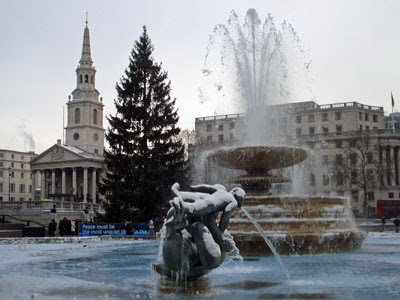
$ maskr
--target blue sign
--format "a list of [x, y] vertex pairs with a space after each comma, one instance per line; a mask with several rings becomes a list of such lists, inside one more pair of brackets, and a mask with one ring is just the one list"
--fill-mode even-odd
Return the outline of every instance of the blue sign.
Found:
[[124, 224], [122, 223], [80, 223], [79, 226], [79, 236], [87, 236], [108, 235], [126, 235], [126, 229]]

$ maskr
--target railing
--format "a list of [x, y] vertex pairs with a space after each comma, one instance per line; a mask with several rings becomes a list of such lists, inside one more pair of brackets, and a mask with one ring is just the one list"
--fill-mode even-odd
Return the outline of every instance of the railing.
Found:
[[227, 114], [223, 115], [211, 116], [201, 117], [195, 118], [195, 123], [199, 123], [199, 122], [216, 120], [229, 119], [235, 119], [243, 117], [247, 116], [246, 115], [246, 113], [239, 113], [235, 114]]
[[356, 107], [369, 110], [378, 111], [383, 111], [383, 107], [367, 105], [361, 104], [357, 102], [344, 102], [342, 103], [338, 103], [321, 105], [320, 104], [319, 109], [322, 110], [334, 108], [355, 107]]
[[38, 222], [31, 220], [26, 220], [17, 218], [9, 215], [1, 214], [0, 217], [1, 215], [2, 224], [5, 224], [6, 217], [10, 219], [12, 219], [22, 223], [26, 223], [28, 227], [29, 225], [30, 227], [30, 223], [34, 223], [40, 226], [47, 227], [47, 225], [42, 224]]
[[369, 134], [371, 136], [381, 135], [386, 134], [390, 134], [399, 135], [400, 138], [400, 129], [368, 129], [370, 130], [347, 131], [337, 132], [319, 133], [303, 135], [298, 135], [295, 137], [302, 139], [321, 139], [337, 137], [357, 137], [363, 135]]
[[64, 211], [82, 211], [86, 209], [90, 211], [104, 212], [104, 207], [100, 204], [89, 203], [79, 202], [61, 201], [51, 200], [43, 200], [41, 201], [32, 201], [10, 202], [0, 202], [0, 212], [5, 211], [21, 211], [25, 210], [32, 211], [37, 211], [50, 210], [54, 208], [54, 204], [57, 210]]

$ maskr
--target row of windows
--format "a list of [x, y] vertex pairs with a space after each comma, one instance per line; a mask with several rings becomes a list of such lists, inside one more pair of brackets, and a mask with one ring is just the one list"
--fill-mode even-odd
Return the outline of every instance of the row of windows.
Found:
[[[207, 132], [212, 132], [213, 130], [213, 125], [211, 124], [207, 124]], [[223, 131], [224, 129], [224, 124], [220, 124], [217, 126], [217, 130], [219, 131]], [[229, 129], [231, 130], [235, 128], [235, 124], [236, 123], [232, 122], [230, 123], [229, 124]]]
[[[5, 157], [5, 153], [1, 152], [0, 153], [0, 158], [4, 158]], [[11, 159], [15, 159], [15, 154], [13, 153], [11, 153]], [[21, 155], [20, 158], [22, 160], [24, 160], [24, 155]]]
[[[20, 184], [19, 187], [19, 193], [25, 193], [25, 184]], [[15, 189], [16, 187], [14, 183], [10, 183], [9, 188], [10, 186], [10, 191], [11, 193], [15, 193]], [[3, 193], [4, 191], [4, 184], [2, 183], [0, 183], [0, 193]], [[32, 193], [32, 185], [29, 185], [29, 193]]]
[[[342, 124], [337, 124], [336, 127], [336, 135], [342, 135], [343, 132], [343, 128]], [[329, 127], [327, 126], [322, 126], [322, 134], [324, 135], [328, 135], [329, 133]], [[314, 136], [315, 134], [315, 127], [309, 127], [308, 133], [310, 136]], [[302, 128], [296, 128], [296, 135], [302, 135]]]
[[[79, 124], [80, 122], [80, 108], [75, 108], [75, 114], [74, 118], [75, 120], [75, 124]], [[93, 124], [97, 124], [98, 114], [97, 109], [93, 109], [93, 116], [92, 114], [93, 118], [92, 118], [93, 120]]]
[[[25, 178], [25, 173], [23, 172], [20, 173], [20, 177], [21, 179]], [[13, 172], [15, 171], [11, 171], [9, 175], [10, 175], [11, 178], [14, 178], [15, 173]], [[4, 171], [2, 170], [0, 170], [0, 178], [3, 177], [4, 177]], [[30, 179], [32, 179], [33, 175], [34, 174], [30, 173]]]
[[[10, 201], [13, 202], [15, 201], [15, 197], [10, 197]], [[19, 200], [20, 201], [25, 201], [25, 198], [24, 197], [20, 197]], [[0, 202], [5, 200], [3, 198], [1, 195], [0, 197]], [[30, 201], [33, 199], [29, 198], [29, 202]]]
[[[15, 167], [14, 162], [11, 162], [10, 167], [13, 168]], [[3, 167], [4, 167], [4, 163], [2, 162], [0, 162], [0, 168]], [[24, 164], [20, 164], [20, 168], [23, 169], [24, 169]]]
[[[329, 121], [329, 114], [327, 113], [322, 113], [321, 116], [321, 121], [325, 122], [328, 121]], [[315, 116], [314, 114], [310, 114], [309, 116], [308, 114], [308, 123], [316, 122], [315, 121]], [[335, 120], [342, 120], [342, 112], [335, 112]], [[302, 115], [297, 115], [295, 119], [296, 124], [298, 124], [302, 123]], [[378, 115], [372, 115], [373, 122], [378, 122]], [[364, 117], [365, 121], [369, 121], [369, 114], [365, 112]], [[359, 120], [363, 120], [363, 115], [360, 111], [359, 114]]]
[[[224, 141], [224, 135], [218, 135], [218, 143], [223, 143]], [[209, 136], [207, 136], [207, 143], [212, 143], [213, 141], [213, 139], [211, 135]], [[234, 135], [232, 134], [230, 134], [229, 140], [232, 141], [234, 141]]]

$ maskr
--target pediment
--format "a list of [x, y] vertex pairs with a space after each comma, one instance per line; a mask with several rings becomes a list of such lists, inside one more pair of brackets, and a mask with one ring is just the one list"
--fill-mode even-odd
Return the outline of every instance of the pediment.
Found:
[[57, 144], [56, 144], [51, 147], [43, 152], [33, 160], [32, 160], [31, 164], [44, 164], [67, 161], [78, 161], [86, 159], [77, 153], [67, 148]]

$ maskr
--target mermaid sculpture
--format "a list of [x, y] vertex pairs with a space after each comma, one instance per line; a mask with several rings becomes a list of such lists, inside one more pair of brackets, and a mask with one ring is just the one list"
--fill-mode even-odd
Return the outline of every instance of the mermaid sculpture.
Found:
[[[229, 240], [224, 237], [224, 232], [227, 228], [229, 223], [229, 219], [236, 207], [240, 207], [244, 204], [245, 192], [240, 188], [234, 188], [228, 193], [224, 186], [218, 184], [214, 185], [203, 185], [191, 186], [189, 191], [179, 191], [179, 184], [175, 183], [171, 188], [172, 192], [175, 197], [170, 202], [171, 207], [167, 214], [167, 217], [164, 225], [166, 231], [164, 240], [162, 242], [162, 251], [163, 263], [158, 263], [153, 265], [155, 270], [162, 275], [178, 279], [193, 280], [206, 274], [223, 263], [226, 256], [234, 247], [233, 241]], [[221, 212], [220, 219], [218, 225], [216, 220]]]

